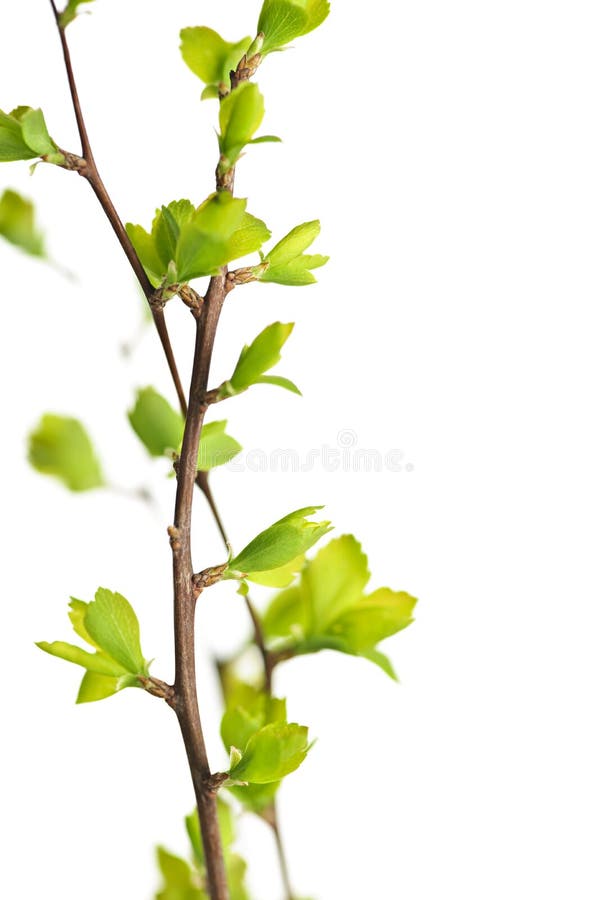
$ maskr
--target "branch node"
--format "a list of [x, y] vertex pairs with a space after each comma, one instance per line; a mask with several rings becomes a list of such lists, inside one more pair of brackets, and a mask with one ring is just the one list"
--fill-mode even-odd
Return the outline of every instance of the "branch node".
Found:
[[212, 794], [216, 794], [225, 782], [229, 780], [229, 773], [219, 772], [212, 774], [206, 783], [207, 791]]
[[74, 171], [83, 177], [89, 177], [90, 169], [87, 161], [81, 156], [59, 149], [59, 151], [64, 158], [64, 162], [59, 166], [69, 171]]
[[196, 599], [204, 589], [209, 587], [221, 580], [223, 573], [227, 567], [227, 563], [214, 567], [210, 567], [192, 576], [192, 581], [194, 593]]
[[196, 319], [200, 318], [201, 313], [204, 303], [204, 298], [201, 296], [192, 288], [187, 284], [176, 285], [178, 295], [184, 304], [189, 308]]
[[167, 704], [174, 709], [176, 698], [174, 686], [169, 685], [161, 680], [151, 676], [139, 676], [140, 683], [144, 690], [154, 696], [164, 699]]

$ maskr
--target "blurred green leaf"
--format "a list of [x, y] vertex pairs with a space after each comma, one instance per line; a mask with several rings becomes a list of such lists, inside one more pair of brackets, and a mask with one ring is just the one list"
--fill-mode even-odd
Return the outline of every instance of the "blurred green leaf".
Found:
[[138, 390], [134, 407], [128, 412], [128, 417], [133, 429], [150, 454], [155, 457], [168, 456], [170, 452], [178, 452], [183, 435], [184, 423], [181, 414], [171, 407], [167, 400], [151, 386]]
[[271, 697], [248, 684], [240, 684], [228, 699], [226, 709], [221, 722], [221, 737], [228, 753], [233, 745], [242, 751], [252, 736], [265, 725], [286, 721], [286, 700]]
[[198, 470], [205, 471], [227, 463], [237, 455], [242, 449], [241, 445], [225, 431], [228, 422], [224, 420], [204, 424], [201, 435], [198, 458]]
[[245, 38], [238, 42], [232, 43], [226, 41], [216, 32], [209, 28], [203, 26], [183, 29], [180, 34], [181, 40], [181, 51], [183, 59], [190, 69], [196, 75], [209, 87], [214, 89], [208, 93], [204, 92], [203, 99], [210, 97], [218, 97], [218, 86], [223, 83], [229, 88], [230, 80], [230, 72], [236, 69], [238, 64], [251, 43], [251, 37]]
[[34, 204], [13, 190], [6, 189], [0, 198], [0, 235], [13, 244], [33, 256], [40, 257], [45, 256], [43, 235], [36, 229]]
[[[316, 280], [311, 270], [325, 265], [329, 258], [321, 255], [305, 255], [304, 251], [312, 244], [320, 232], [320, 224], [318, 220], [314, 220], [295, 227], [264, 257], [262, 264], [253, 270], [257, 280], [294, 286], [313, 284]], [[267, 268], [263, 265], [268, 262]]]
[[329, 521], [311, 522], [307, 518], [323, 507], [316, 506], [299, 509], [275, 523], [252, 540], [229, 564], [223, 577], [236, 578], [280, 568], [304, 553], [331, 529]]
[[413, 621], [412, 614], [417, 599], [404, 592], [395, 592], [388, 588], [380, 588], [368, 596], [364, 593], [369, 577], [367, 558], [362, 552], [360, 545], [352, 535], [345, 535], [332, 541], [318, 552], [314, 559], [305, 564], [298, 583], [277, 594], [273, 599], [262, 618], [263, 630], [268, 642], [280, 648], [284, 647], [294, 656], [330, 649], [366, 658], [380, 667], [392, 678], [396, 677], [389, 659], [376, 648], [378, 643], [404, 629]]
[[100, 587], [95, 594], [95, 600], [89, 603], [83, 620], [86, 631], [102, 650], [119, 663], [131, 674], [148, 674], [148, 668], [141, 649], [139, 624], [136, 614], [129, 603], [122, 595]]
[[250, 345], [246, 345], [242, 350], [231, 379], [222, 385], [220, 392], [221, 397], [233, 396], [258, 383], [274, 383], [299, 393], [298, 389], [286, 379], [277, 378], [273, 380], [263, 377], [265, 372], [277, 364], [281, 358], [281, 349], [294, 327], [293, 323], [285, 324], [277, 322], [268, 326], [258, 335]]
[[157, 847], [157, 860], [163, 879], [163, 884], [156, 896], [156, 900], [209, 900], [209, 895], [196, 884], [197, 879], [190, 865], [183, 859], [171, 853], [162, 847]]
[[[217, 812], [222, 844], [225, 853], [235, 841], [235, 830], [233, 812], [230, 806], [221, 796], [217, 796]], [[186, 830], [191, 844], [196, 863], [200, 866], [205, 866], [205, 857], [201, 837], [199, 821], [197, 810], [194, 810], [190, 815], [186, 816], [185, 821]]]
[[298, 37], [308, 33], [320, 25], [328, 15], [330, 10], [329, 0], [264, 0], [259, 19], [257, 31], [264, 33], [263, 54], [279, 49]]
[[83, 425], [77, 419], [51, 414], [45, 414], [29, 437], [29, 462], [38, 472], [56, 477], [68, 488], [75, 492], [84, 491], [104, 486], [104, 481], [100, 466], [90, 439]]
[[244, 749], [240, 760], [229, 773], [232, 780], [243, 781], [261, 784], [277, 781], [297, 769], [306, 757], [309, 749], [307, 727], [295, 724], [275, 723], [263, 727], [252, 736]]
[[77, 16], [79, 6], [85, 3], [93, 2], [93, 0], [68, 0], [68, 3], [64, 10], [59, 17], [59, 24], [62, 29], [66, 28]]
[[222, 155], [226, 161], [227, 168], [234, 165], [243, 149], [253, 138], [263, 119], [265, 110], [264, 105], [264, 99], [256, 84], [252, 82], [243, 82], [222, 100], [220, 107], [219, 121], [220, 125], [219, 147]]

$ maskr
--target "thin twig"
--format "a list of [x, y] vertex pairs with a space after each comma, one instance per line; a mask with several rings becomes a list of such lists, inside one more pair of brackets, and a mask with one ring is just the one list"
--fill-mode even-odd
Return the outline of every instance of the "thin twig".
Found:
[[[100, 175], [95, 161], [82, 110], [65, 30], [60, 23], [60, 15], [54, 0], [50, 0], [61, 44], [72, 103], [81, 142], [81, 157], [85, 164], [76, 169], [89, 183], [110, 223], [117, 238], [133, 270], [148, 301], [154, 293], [154, 289], [148, 278]], [[185, 416], [187, 410], [186, 399], [172, 349], [163, 311], [159, 309], [154, 309], [150, 303], [152, 315], [174, 384], [182, 414]]]

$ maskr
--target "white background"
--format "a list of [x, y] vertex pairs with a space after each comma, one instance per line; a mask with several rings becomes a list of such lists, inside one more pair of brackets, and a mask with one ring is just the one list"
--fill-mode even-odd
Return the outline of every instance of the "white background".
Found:
[[[259, 74], [268, 109], [263, 131], [281, 134], [285, 144], [253, 147], [239, 167], [238, 191], [277, 234], [318, 215], [324, 229], [316, 249], [333, 257], [313, 289], [250, 286], [231, 295], [220, 329], [212, 382], [228, 377], [241, 345], [274, 319], [298, 322], [279, 370], [302, 385], [304, 400], [265, 387], [220, 408], [246, 450], [336, 448], [340, 432], [352, 431], [359, 448], [402, 451], [413, 471], [257, 472], [218, 471], [212, 481], [235, 546], [296, 506], [322, 502], [340, 532], [356, 532], [370, 556], [374, 587], [388, 583], [420, 597], [415, 625], [387, 645], [403, 683], [398, 687], [368, 663], [329, 654], [290, 663], [277, 675], [277, 691], [288, 696], [290, 713], [319, 739], [303, 769], [286, 782], [281, 797], [284, 834], [298, 891], [326, 900], [522, 900], [598, 899], [598, 648], [599, 384], [598, 317], [600, 228], [599, 17], [595, 2], [543, 0], [386, 2], [334, 0], [330, 21], [291, 52], [270, 57]], [[78, 671], [38, 652], [34, 640], [68, 638], [68, 594], [90, 599], [99, 583], [125, 593], [140, 614], [144, 649], [159, 676], [171, 678], [170, 555], [165, 530], [171, 516], [173, 485], [130, 436], [125, 414], [136, 386], [152, 383], [173, 398], [161, 353], [151, 330], [129, 361], [118, 350], [137, 330], [141, 305], [130, 272], [84, 181], [46, 166], [30, 180], [25, 163], [2, 166], [0, 181], [35, 197], [53, 256], [76, 272], [76, 284], [0, 245], [3, 287], [0, 357], [2, 368], [3, 808], [10, 848], [1, 874], [5, 895], [14, 898], [149, 900], [158, 883], [151, 850], [156, 841], [184, 851], [182, 817], [193, 803], [175, 718], [154, 699], [132, 690], [99, 705], [74, 706]], [[124, 218], [149, 224], [155, 205], [186, 195], [198, 203], [213, 188], [215, 103], [198, 103], [201, 86], [178, 58], [179, 27], [207, 23], [233, 39], [253, 30], [258, 2], [99, 0], [69, 31], [98, 164]], [[45, 0], [21, 0], [0, 10], [0, 105], [42, 105], [55, 140], [78, 151], [56, 34]], [[121, 485], [151, 484], [160, 497], [158, 510], [106, 492], [80, 497], [27, 470], [25, 434], [46, 409], [77, 415], [89, 425], [111, 480]], [[248, 632], [244, 609], [231, 589], [220, 586], [203, 597], [198, 621], [202, 710], [213, 766], [224, 766], [211, 655], [231, 649]], [[282, 900], [270, 836], [260, 822], [246, 819], [241, 839], [256, 900]], [[197, 568], [222, 560], [222, 550], [200, 498], [194, 527]], [[174, 303], [167, 310], [187, 378], [192, 345], [192, 319]]]

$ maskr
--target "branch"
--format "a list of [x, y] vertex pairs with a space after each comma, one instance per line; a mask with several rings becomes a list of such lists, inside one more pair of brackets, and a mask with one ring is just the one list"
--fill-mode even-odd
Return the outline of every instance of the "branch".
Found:
[[[72, 103], [81, 142], [81, 165], [68, 167], [76, 169], [90, 184], [132, 268], [149, 304], [154, 322], [167, 362], [177, 395], [182, 414], [186, 415], [187, 409], [185, 396], [172, 349], [163, 310], [154, 308], [150, 301], [154, 293], [154, 289], [147, 276], [100, 175], [94, 158], [80, 102], [65, 30], [60, 24], [60, 16], [54, 0], [50, 0], [61, 44]], [[65, 156], [72, 158], [72, 153]]]

